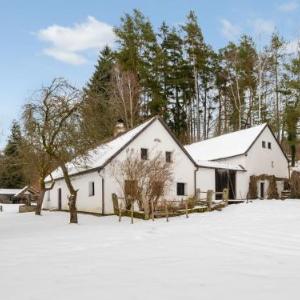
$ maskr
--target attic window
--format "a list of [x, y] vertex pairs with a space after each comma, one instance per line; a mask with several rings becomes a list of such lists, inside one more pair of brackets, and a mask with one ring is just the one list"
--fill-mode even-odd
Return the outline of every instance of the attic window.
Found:
[[262, 148], [266, 148], [266, 142], [264, 141], [262, 141]]
[[268, 142], [268, 149], [271, 149], [271, 142]]
[[144, 148], [141, 148], [141, 159], [143, 160], [147, 160], [148, 158], [148, 149]]
[[165, 153], [166, 158], [166, 162], [169, 163], [173, 162], [172, 161], [172, 153], [173, 152], [167, 151]]

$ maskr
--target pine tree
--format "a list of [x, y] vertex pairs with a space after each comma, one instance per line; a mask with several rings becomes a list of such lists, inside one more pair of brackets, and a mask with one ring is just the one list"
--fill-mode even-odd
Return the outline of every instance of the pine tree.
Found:
[[114, 54], [110, 48], [107, 45], [100, 53], [94, 72], [90, 80], [84, 90], [86, 99], [82, 113], [85, 120], [85, 129], [88, 135], [93, 139], [95, 144], [99, 144], [103, 139], [112, 135], [115, 122], [118, 118], [115, 114], [113, 107], [110, 101], [111, 89], [112, 71], [115, 64]]
[[[190, 113], [195, 115], [196, 121], [196, 140], [201, 140], [201, 135], [200, 112], [203, 112], [203, 137], [205, 140], [208, 136], [211, 114], [213, 98], [209, 93], [213, 86], [215, 77], [214, 72], [216, 56], [210, 46], [205, 43], [202, 32], [197, 19], [196, 13], [191, 10], [187, 17], [186, 24], [182, 28], [185, 34], [184, 37], [184, 42], [186, 53], [187, 51], [189, 65], [193, 68], [194, 94], [194, 101], [190, 103], [192, 107], [196, 106], [196, 110], [195, 114], [191, 108]], [[190, 119], [192, 118], [191, 114]]]
[[298, 144], [298, 140], [297, 136], [298, 130], [298, 124], [300, 117], [300, 51], [298, 51], [297, 55], [292, 59], [290, 63], [285, 65], [286, 73], [284, 77], [284, 83], [285, 89], [283, 94], [287, 97], [285, 112], [285, 120], [287, 135], [287, 139], [289, 147], [290, 147], [291, 161], [292, 166], [295, 166], [296, 154], [296, 148]]
[[187, 141], [187, 119], [186, 106], [191, 100], [194, 91], [192, 79], [192, 68], [185, 59], [184, 56], [183, 40], [178, 33], [175, 28], [170, 29], [164, 22], [161, 28], [161, 35], [162, 41], [161, 45], [163, 54], [163, 72], [164, 92], [165, 96], [168, 101], [168, 107], [170, 111], [168, 123], [178, 137], [183, 141]]
[[20, 188], [24, 187], [25, 183], [25, 177], [23, 173], [23, 168], [20, 151], [22, 143], [22, 138], [20, 126], [16, 121], [14, 121], [11, 128], [11, 133], [9, 137], [8, 142], [4, 150], [3, 155], [1, 160], [0, 179], [0, 188]]

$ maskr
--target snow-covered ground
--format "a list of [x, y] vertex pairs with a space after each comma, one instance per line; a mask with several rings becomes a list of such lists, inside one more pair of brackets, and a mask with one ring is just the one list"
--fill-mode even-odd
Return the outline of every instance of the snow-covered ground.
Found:
[[[0, 203], [0, 206], [2, 206], [2, 213], [18, 213], [19, 211], [19, 206], [22, 204], [4, 204]], [[1, 210], [0, 212], [1, 214]]]
[[0, 213], [0, 299], [10, 300], [87, 299], [108, 299], [137, 300], [202, 299], [208, 300], [217, 299], [252, 299], [286, 299], [290, 300], [299, 299], [300, 265], [300, 201], [258, 201], [247, 204], [233, 205], [220, 212], [190, 215], [189, 220], [184, 217], [172, 218], [168, 224], [164, 220], [148, 221], [136, 220], [133, 226], [126, 217], [120, 224], [115, 216], [107, 217], [98, 217], [86, 215], [79, 215], [80, 225], [67, 225], [68, 215], [62, 212], [44, 212], [44, 216], [38, 217], [31, 213], [23, 214], [10, 214]]

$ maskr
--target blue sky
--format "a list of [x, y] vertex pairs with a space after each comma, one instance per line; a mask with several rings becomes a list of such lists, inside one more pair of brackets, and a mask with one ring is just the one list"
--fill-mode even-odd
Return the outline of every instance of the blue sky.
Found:
[[114, 39], [112, 27], [119, 24], [120, 16], [136, 7], [152, 20], [156, 28], [164, 21], [171, 25], [182, 24], [189, 10], [195, 10], [206, 39], [214, 48], [219, 48], [225, 45], [229, 39], [237, 39], [241, 33], [251, 33], [257, 41], [264, 40], [276, 28], [286, 39], [295, 44], [300, 34], [299, 26], [300, 0], [291, 1], [287, 0], [221, 0], [139, 0], [105, 0], [64, 1], [54, 0], [43, 0], [11, 1], [0, 0], [0, 123], [0, 148], [4, 145], [13, 119], [18, 119], [22, 106], [35, 90], [55, 77], [64, 77], [80, 88], [89, 78], [93, 71], [98, 52], [105, 43], [112, 44]]

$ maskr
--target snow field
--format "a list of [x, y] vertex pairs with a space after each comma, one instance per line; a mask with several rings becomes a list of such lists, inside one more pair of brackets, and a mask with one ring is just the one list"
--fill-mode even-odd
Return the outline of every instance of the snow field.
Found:
[[40, 218], [32, 213], [20, 214], [0, 214], [0, 298], [6, 300], [29, 299], [33, 300], [68, 299], [149, 299], [174, 300], [185, 299], [265, 299], [298, 299], [298, 285], [300, 278], [300, 201], [295, 200], [281, 201], [271, 201], [265, 200], [246, 204], [232, 205], [220, 212], [192, 214], [188, 220], [184, 216], [170, 219], [169, 224], [163, 219], [152, 221], [135, 220], [135, 224], [131, 226], [129, 218], [124, 218], [120, 224], [116, 216], [106, 217], [98, 217], [87, 215], [79, 215], [79, 225], [68, 224], [68, 214], [61, 212], [44, 212]]

